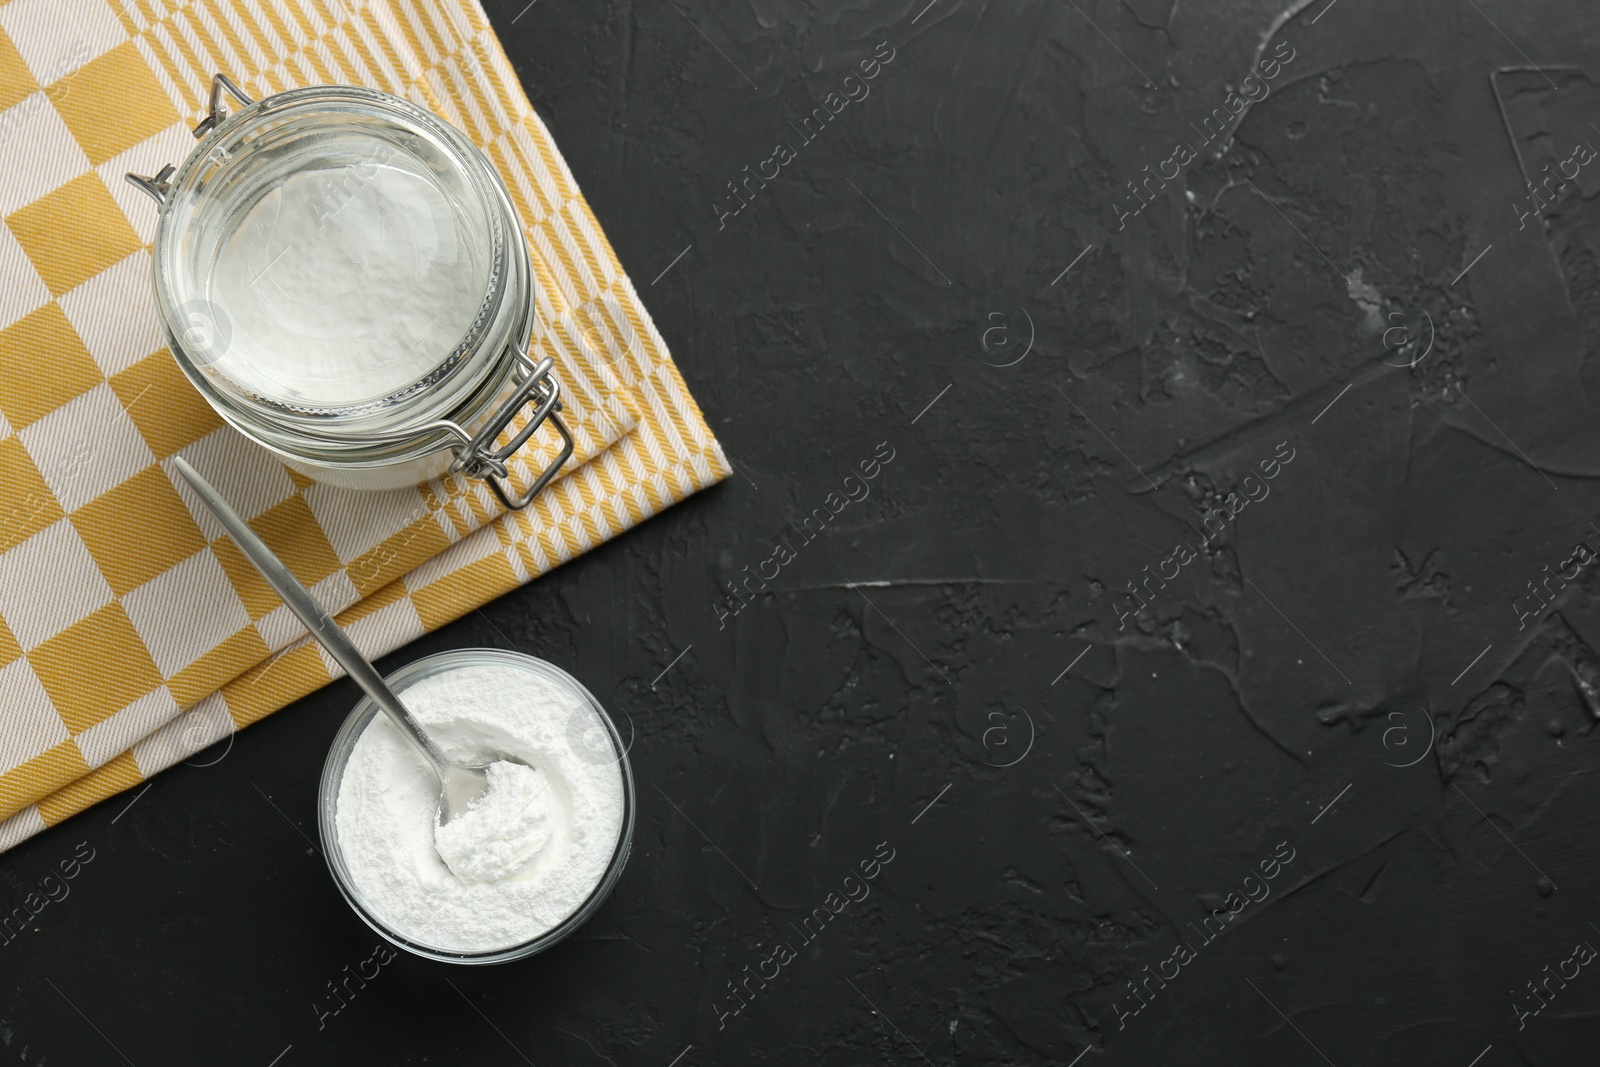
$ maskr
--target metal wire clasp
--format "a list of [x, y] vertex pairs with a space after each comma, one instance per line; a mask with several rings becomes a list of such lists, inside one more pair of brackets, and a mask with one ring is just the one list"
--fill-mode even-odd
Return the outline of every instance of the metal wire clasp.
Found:
[[192, 130], [196, 139], [200, 139], [227, 118], [228, 114], [222, 95], [224, 91], [231, 95], [242, 105], [248, 106], [256, 102], [246, 94], [225, 74], [219, 72], [214, 75], [209, 98], [209, 114]]
[[[551, 373], [554, 360], [546, 356], [536, 364], [519, 348], [513, 350], [518, 365], [513, 374], [519, 376], [517, 387], [501, 408], [477, 434], [469, 437], [457, 427], [451, 426], [465, 441], [456, 447], [457, 457], [451, 468], [486, 481], [501, 503], [511, 510], [520, 510], [530, 504], [540, 491], [552, 481], [573, 454], [574, 439], [557, 413], [564, 407], [559, 397], [559, 384]], [[553, 424], [564, 441], [561, 451], [521, 497], [512, 498], [503, 479], [508, 476], [507, 461], [547, 421]], [[500, 449], [493, 444], [519, 411], [531, 401], [537, 405], [526, 425]]]
[[[225, 73], [214, 74], [209, 100], [209, 113], [192, 131], [196, 139], [200, 139], [227, 118], [228, 112], [222, 95], [225, 91], [246, 107], [256, 101], [246, 94]], [[143, 176], [129, 172], [125, 176], [126, 180], [153, 198], [159, 206], [164, 207], [166, 197], [170, 190], [170, 180], [176, 169], [175, 165], [169, 164], [154, 176]]]

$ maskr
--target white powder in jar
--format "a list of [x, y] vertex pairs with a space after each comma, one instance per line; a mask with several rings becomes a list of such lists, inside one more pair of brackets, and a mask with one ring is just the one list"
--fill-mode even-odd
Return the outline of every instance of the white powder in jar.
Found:
[[624, 777], [616, 760], [598, 758], [583, 741], [597, 729], [609, 737], [597, 711], [577, 694], [543, 676], [510, 664], [480, 662], [449, 668], [401, 689], [400, 698], [450, 757], [465, 761], [506, 760], [489, 767], [491, 790], [477, 805], [434, 833], [440, 784], [426, 763], [383, 714], [376, 715], [357, 739], [340, 780], [335, 817], [337, 840], [357, 896], [383, 923], [407, 938], [447, 952], [488, 952], [523, 944], [557, 926], [583, 904], [602, 879], [616, 851], [625, 815]]
[[391, 151], [358, 164], [297, 172], [275, 185], [253, 205], [218, 251], [209, 296], [221, 341], [209, 355], [214, 370], [258, 396], [290, 404], [322, 406], [358, 405], [405, 387], [438, 367], [459, 345], [473, 323], [487, 288], [487, 260], [474, 245], [487, 239], [459, 220], [450, 199], [430, 176], [404, 168], [405, 158]]

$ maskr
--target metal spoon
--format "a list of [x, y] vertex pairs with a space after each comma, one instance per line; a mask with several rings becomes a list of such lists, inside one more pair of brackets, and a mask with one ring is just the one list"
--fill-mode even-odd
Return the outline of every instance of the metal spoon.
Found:
[[222, 524], [230, 536], [309, 631], [423, 756], [440, 781], [439, 822], [444, 824], [466, 811], [470, 803], [485, 793], [488, 786], [484, 765], [465, 765], [446, 756], [345, 633], [292, 573], [216, 490], [182, 458], [173, 457], [173, 465]]

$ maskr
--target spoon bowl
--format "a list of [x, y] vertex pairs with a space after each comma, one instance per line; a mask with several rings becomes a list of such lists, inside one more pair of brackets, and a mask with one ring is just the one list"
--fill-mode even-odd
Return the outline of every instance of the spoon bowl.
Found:
[[487, 769], [488, 763], [472, 766], [451, 762], [445, 768], [441, 778], [442, 787], [439, 802], [438, 823], [443, 825], [464, 813], [479, 798], [488, 791]]

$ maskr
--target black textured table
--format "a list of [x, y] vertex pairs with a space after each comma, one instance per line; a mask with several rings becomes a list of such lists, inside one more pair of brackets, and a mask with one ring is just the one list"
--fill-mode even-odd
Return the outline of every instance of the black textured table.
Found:
[[0, 1061], [36, 1064], [921, 1064], [1592, 1064], [1600, 1032], [1596, 723], [1600, 716], [1600, 460], [1590, 388], [1600, 389], [1599, 12], [1592, 3], [1430, 0], [750, 2], [492, 3], [494, 25], [734, 463], [735, 477], [386, 661], [452, 648], [513, 645], [567, 667], [632, 724], [640, 809], [632, 857], [613, 898], [574, 938], [534, 960], [482, 970], [390, 959], [340, 899], [315, 845], [315, 789], [327, 744], [357, 694], [343, 681], [0, 858], [0, 905], [15, 907], [56, 870], [75, 875], [23, 933], [1, 945]]

